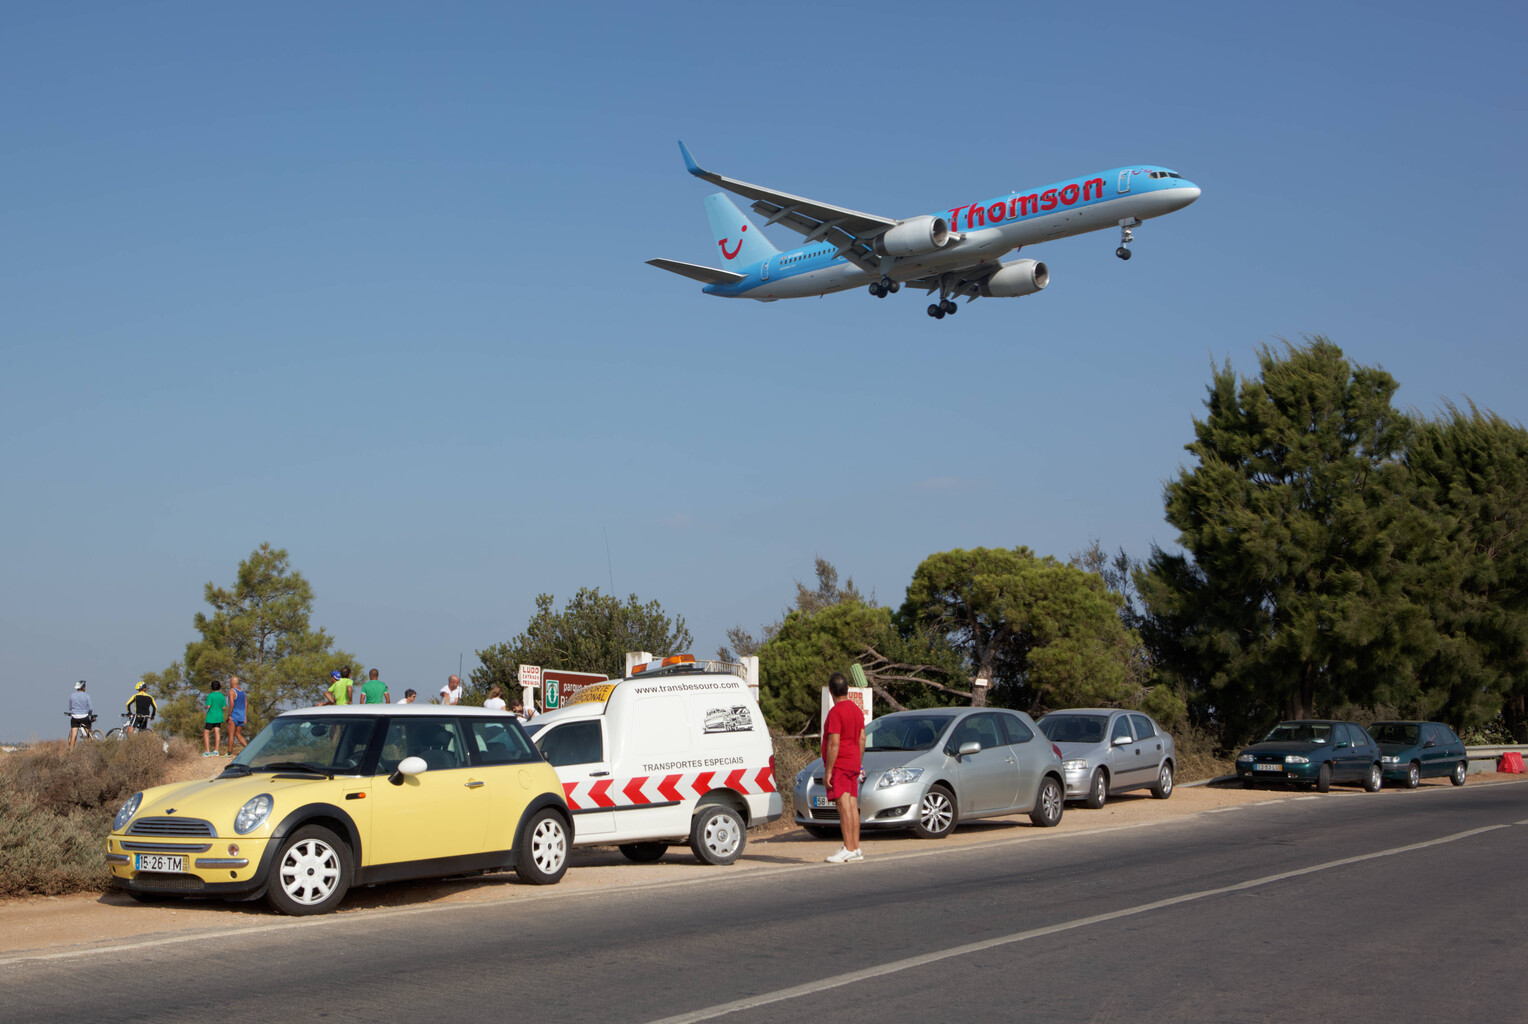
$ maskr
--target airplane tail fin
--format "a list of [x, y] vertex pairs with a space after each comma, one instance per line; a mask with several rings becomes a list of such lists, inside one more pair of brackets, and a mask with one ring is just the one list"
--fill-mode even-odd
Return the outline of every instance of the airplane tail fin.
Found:
[[714, 238], [727, 267], [747, 266], [774, 254], [779, 251], [735, 204], [722, 192], [705, 197], [705, 206]]

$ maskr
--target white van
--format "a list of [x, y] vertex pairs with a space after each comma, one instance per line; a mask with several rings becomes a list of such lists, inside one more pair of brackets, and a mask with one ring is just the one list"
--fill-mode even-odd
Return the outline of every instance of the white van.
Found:
[[565, 707], [538, 715], [526, 726], [536, 745], [560, 776], [574, 821], [575, 845], [615, 845], [632, 862], [656, 862], [670, 846], [685, 842], [703, 864], [730, 864], [738, 858], [746, 842], [746, 829], [775, 821], [782, 815], [782, 799], [775, 785], [772, 745], [761, 711], [745, 680], [736, 674], [703, 668], [688, 654], [639, 663], [625, 679], [589, 686], [574, 695]]

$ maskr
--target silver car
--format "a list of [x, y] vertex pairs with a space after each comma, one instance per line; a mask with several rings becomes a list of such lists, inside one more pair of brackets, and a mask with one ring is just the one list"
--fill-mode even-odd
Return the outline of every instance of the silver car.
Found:
[[1175, 741], [1152, 718], [1138, 711], [1102, 708], [1055, 711], [1043, 716], [1038, 726], [1043, 734], [1060, 748], [1064, 761], [1066, 800], [1085, 800], [1089, 808], [1102, 808], [1110, 794], [1148, 787], [1154, 798], [1167, 799], [1174, 787]]
[[[943, 838], [960, 820], [1028, 813], [1033, 823], [1046, 828], [1060, 823], [1063, 810], [1063, 777], [1060, 751], [1038, 733], [1034, 722], [1024, 713], [1001, 709], [953, 708], [897, 712], [874, 720], [867, 729], [859, 807], [862, 829], [910, 829], [921, 838]], [[820, 758], [797, 775], [794, 787], [795, 821], [816, 837], [827, 838], [838, 835], [839, 810], [826, 797]]]

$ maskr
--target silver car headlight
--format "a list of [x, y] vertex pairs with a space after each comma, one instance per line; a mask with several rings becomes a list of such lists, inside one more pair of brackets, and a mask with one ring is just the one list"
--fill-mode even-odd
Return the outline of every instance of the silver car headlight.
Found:
[[1064, 771], [1073, 772], [1078, 772], [1086, 770], [1087, 762], [1085, 759], [1074, 759], [1063, 761], [1062, 766]]
[[923, 768], [896, 767], [885, 771], [881, 776], [876, 785], [877, 789], [889, 788], [895, 786], [913, 783], [919, 780], [924, 772]]
[[1248, 764], [1252, 763], [1256, 760], [1253, 754], [1244, 752], [1238, 755], [1236, 759], [1236, 763]]
[[241, 808], [235, 817], [234, 826], [235, 832], [241, 835], [249, 833], [265, 822], [273, 807], [273, 798], [268, 794], [260, 794], [247, 801]]
[[121, 831], [133, 817], [140, 805], [143, 796], [142, 792], [138, 792], [129, 798], [118, 811], [113, 821], [113, 831]]
[[1383, 764], [1398, 764], [1400, 761], [1400, 757], [1393, 755], [1383, 755], [1380, 759]]
[[1309, 758], [1299, 755], [1286, 755], [1284, 759], [1286, 764], [1309, 764]]

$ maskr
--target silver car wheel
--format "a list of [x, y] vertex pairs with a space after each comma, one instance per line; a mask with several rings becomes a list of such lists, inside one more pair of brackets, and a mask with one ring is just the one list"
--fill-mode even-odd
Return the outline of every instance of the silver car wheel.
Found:
[[1042, 780], [1035, 809], [1030, 815], [1032, 823], [1041, 827], [1053, 827], [1061, 821], [1064, 805], [1064, 795], [1062, 787], [1055, 778], [1048, 776]]
[[278, 875], [280, 888], [293, 903], [303, 906], [314, 906], [322, 903], [333, 895], [341, 879], [341, 868], [337, 852], [331, 845], [319, 838], [306, 838], [290, 846], [284, 853], [280, 862]]
[[942, 838], [952, 830], [955, 820], [955, 809], [950, 793], [941, 786], [933, 786], [920, 799], [916, 832], [922, 838]]
[[553, 817], [547, 817], [537, 823], [531, 837], [532, 858], [538, 869], [548, 875], [556, 875], [565, 863], [568, 852], [566, 833], [560, 821]]

